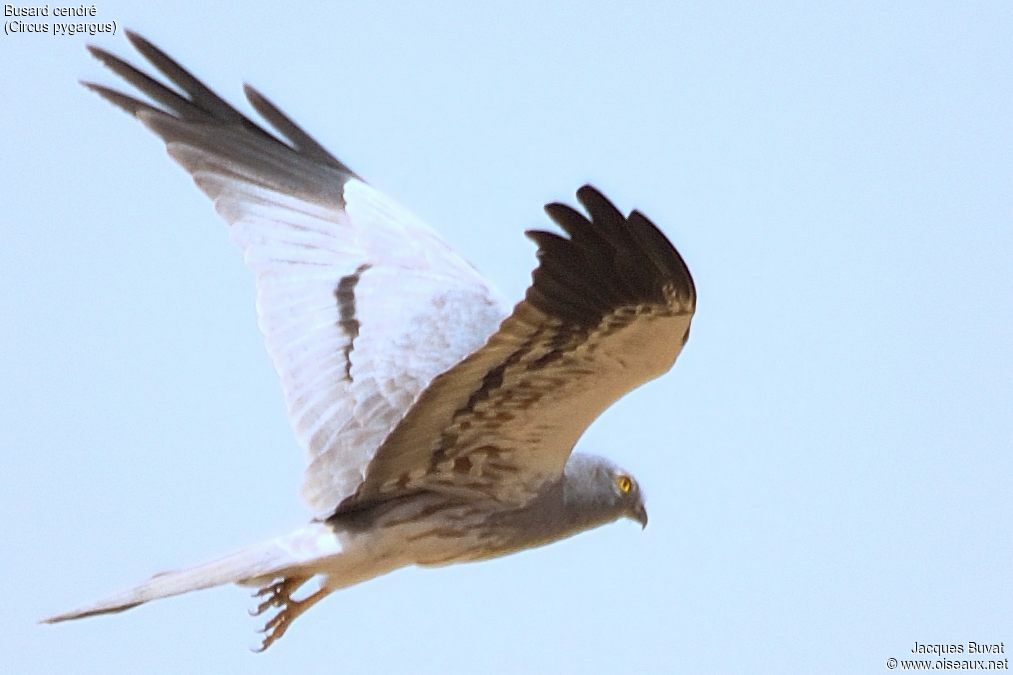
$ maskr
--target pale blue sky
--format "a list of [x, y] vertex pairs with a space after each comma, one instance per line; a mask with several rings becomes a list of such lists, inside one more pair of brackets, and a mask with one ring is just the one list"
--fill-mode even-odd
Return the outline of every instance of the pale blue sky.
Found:
[[[621, 206], [647, 212], [680, 248], [696, 277], [700, 304], [691, 340], [673, 372], [620, 402], [592, 427], [579, 444], [632, 468], [647, 492], [651, 526], [618, 523], [540, 550], [474, 565], [403, 571], [336, 594], [310, 612], [270, 652], [259, 656], [246, 592], [229, 587], [155, 603], [117, 616], [39, 627], [34, 620], [142, 580], [154, 572], [195, 562], [284, 531], [309, 515], [297, 498], [303, 460], [285, 418], [280, 390], [256, 329], [252, 279], [208, 203], [147, 130], [75, 83], [80, 78], [117, 82], [84, 51], [85, 37], [0, 36], [3, 150], [0, 267], [0, 371], [5, 393], [0, 412], [0, 513], [4, 513], [3, 671], [15, 673], [511, 673], [515, 672], [878, 673], [917, 642], [1013, 642], [1013, 273], [1013, 6], [1008, 3], [851, 3], [828, 10], [809, 3], [514, 3], [245, 3], [226, 9], [190, 4], [101, 2], [98, 16], [145, 34], [235, 103], [245, 80], [259, 87], [349, 165], [435, 226], [505, 293], [519, 299], [535, 261], [523, 229], [547, 225], [540, 206], [592, 181]], [[121, 33], [92, 41], [134, 59]]]

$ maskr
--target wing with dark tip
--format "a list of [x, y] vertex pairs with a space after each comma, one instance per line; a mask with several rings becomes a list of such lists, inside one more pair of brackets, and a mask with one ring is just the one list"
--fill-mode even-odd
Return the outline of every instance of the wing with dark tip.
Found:
[[282, 382], [291, 422], [310, 460], [302, 495], [320, 513], [328, 512], [357, 489], [372, 455], [431, 380], [481, 346], [507, 313], [485, 281], [430, 228], [366, 183], [252, 87], [244, 88], [248, 101], [279, 136], [247, 118], [146, 39], [128, 31], [130, 42], [171, 83], [166, 85], [103, 49], [88, 47], [93, 55], [152, 101], [146, 102], [95, 83], [84, 84], [144, 123], [165, 141], [169, 154], [187, 170], [230, 226], [230, 233], [256, 276], [259, 323]]
[[692, 278], [679, 252], [647, 218], [636, 210], [626, 217], [595, 189], [587, 185], [577, 192], [588, 217], [563, 204], [549, 204], [546, 210], [569, 237], [541, 231], [528, 233], [538, 244], [539, 263], [525, 298], [483, 347], [434, 380], [380, 448], [368, 466], [364, 483], [343, 508], [386, 495], [421, 489], [480, 495], [511, 506], [532, 500], [543, 483], [558, 479], [573, 447], [588, 425], [609, 405], [635, 387], [668, 371], [687, 339], [697, 297]]

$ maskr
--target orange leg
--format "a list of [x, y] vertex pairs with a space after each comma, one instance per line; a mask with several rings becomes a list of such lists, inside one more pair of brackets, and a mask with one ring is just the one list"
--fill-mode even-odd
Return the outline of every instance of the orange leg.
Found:
[[325, 586], [302, 600], [293, 600], [290, 596], [310, 578], [308, 577], [287, 577], [276, 583], [262, 588], [254, 597], [268, 596], [256, 609], [250, 612], [252, 616], [258, 616], [272, 607], [282, 608], [279, 612], [269, 620], [261, 631], [265, 636], [260, 647], [253, 651], [262, 652], [283, 636], [293, 621], [299, 616], [322, 599], [333, 591]]
[[292, 594], [296, 592], [301, 586], [309, 580], [310, 576], [294, 576], [284, 578], [277, 582], [261, 588], [252, 596], [256, 598], [268, 597], [258, 605], [256, 609], [249, 612], [251, 616], [259, 616], [272, 607], [281, 607], [290, 602]]

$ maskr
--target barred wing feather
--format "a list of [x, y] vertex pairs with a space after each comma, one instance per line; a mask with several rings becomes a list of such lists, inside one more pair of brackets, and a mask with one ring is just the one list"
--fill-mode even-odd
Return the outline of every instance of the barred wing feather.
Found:
[[696, 304], [696, 291], [689, 271], [677, 250], [646, 217], [636, 211], [625, 217], [596, 189], [586, 185], [577, 192], [590, 217], [558, 203], [545, 208], [570, 237], [544, 232], [528, 233], [539, 244], [539, 263], [526, 296], [485, 345], [433, 381], [373, 457], [361, 487], [345, 505], [401, 492], [423, 489], [483, 496], [507, 507], [522, 505], [536, 496], [544, 483], [558, 479], [577, 439], [602, 411], [630, 390], [670, 369], [685, 343]]

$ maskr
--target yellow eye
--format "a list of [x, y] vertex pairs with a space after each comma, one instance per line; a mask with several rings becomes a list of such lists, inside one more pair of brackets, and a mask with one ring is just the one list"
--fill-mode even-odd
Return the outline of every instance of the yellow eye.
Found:
[[632, 481], [630, 477], [625, 475], [620, 475], [616, 477], [616, 485], [622, 493], [629, 493], [632, 488]]

